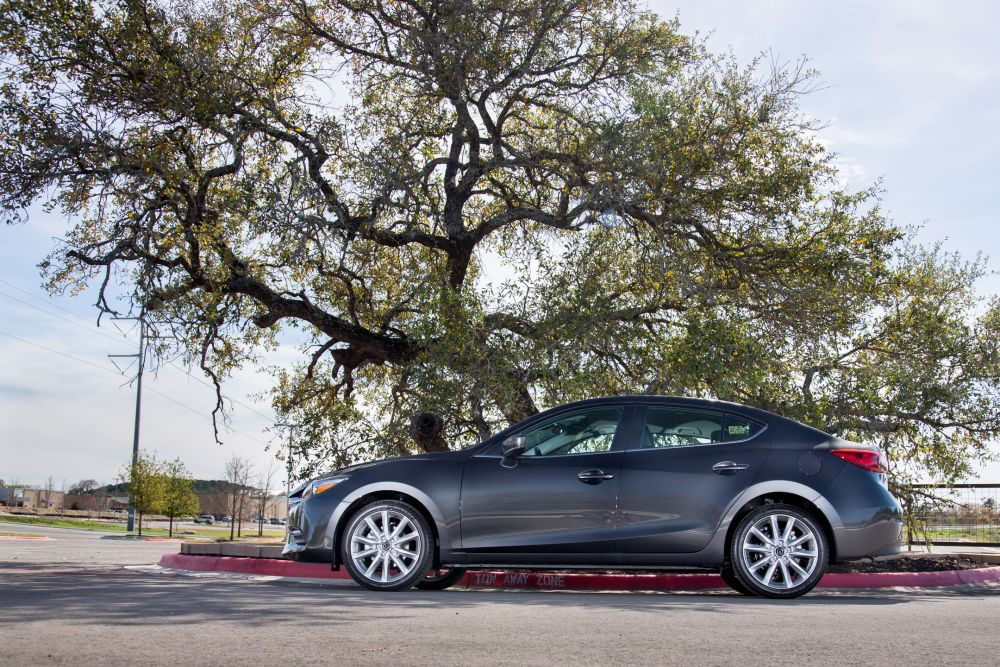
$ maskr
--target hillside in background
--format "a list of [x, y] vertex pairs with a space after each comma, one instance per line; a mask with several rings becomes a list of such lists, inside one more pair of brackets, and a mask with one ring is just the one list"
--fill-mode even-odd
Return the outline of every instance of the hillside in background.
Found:
[[[192, 489], [195, 493], [229, 493], [234, 485], [226, 480], [202, 480], [198, 479], [194, 481]], [[126, 493], [124, 484], [107, 485], [96, 490], [94, 493], [104, 492], [111, 495], [122, 494]]]

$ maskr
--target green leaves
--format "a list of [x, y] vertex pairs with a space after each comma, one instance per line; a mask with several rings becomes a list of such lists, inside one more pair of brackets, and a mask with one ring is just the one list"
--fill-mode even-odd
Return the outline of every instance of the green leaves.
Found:
[[857, 192], [843, 191], [833, 163], [796, 105], [816, 79], [802, 62], [783, 70], [761, 61], [742, 68], [627, 0], [483, 0], [448, 2], [214, 0], [196, 5], [140, 0], [103, 7], [67, 0], [40, 11], [33, 3], [0, 0], [0, 53], [5, 71], [0, 109], [0, 218], [14, 222], [35, 200], [60, 209], [74, 221], [43, 267], [53, 291], [99, 288], [98, 308], [113, 311], [105, 290], [122, 291], [127, 309], [146, 313], [159, 357], [180, 355], [215, 381], [220, 415], [225, 376], [281, 343], [299, 343], [300, 361], [274, 370], [273, 404], [285, 422], [299, 423], [301, 474], [365, 458], [411, 452], [410, 416], [428, 410], [445, 417], [444, 441], [460, 447], [553, 404], [603, 394], [654, 392], [720, 397], [759, 405], [850, 437], [879, 439], [905, 469], [959, 476], [997, 434], [997, 304], [976, 300], [974, 283], [984, 269], [914, 245], [878, 209], [879, 185]]

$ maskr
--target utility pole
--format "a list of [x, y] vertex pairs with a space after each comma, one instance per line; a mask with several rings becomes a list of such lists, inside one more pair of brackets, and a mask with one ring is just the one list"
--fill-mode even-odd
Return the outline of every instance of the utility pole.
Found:
[[299, 425], [297, 424], [279, 423], [275, 426], [289, 428], [288, 449], [288, 455], [286, 463], [286, 520], [288, 512], [288, 498], [291, 492], [291, 479], [293, 468], [292, 450], [295, 430]]
[[[143, 309], [138, 318], [111, 318], [115, 320], [139, 320], [139, 345], [137, 354], [121, 355], [108, 355], [110, 359], [119, 358], [136, 358], [138, 362], [138, 368], [136, 378], [136, 396], [132, 453], [132, 469], [137, 463], [139, 448], [142, 380], [144, 367], [146, 336], [146, 328]], [[127, 531], [131, 533], [134, 529], [135, 515], [135, 510], [130, 502], [127, 512]]]

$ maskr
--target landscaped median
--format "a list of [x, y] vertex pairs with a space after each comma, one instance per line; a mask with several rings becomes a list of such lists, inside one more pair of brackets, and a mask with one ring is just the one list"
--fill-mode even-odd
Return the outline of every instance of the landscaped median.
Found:
[[[510, 588], [558, 590], [649, 591], [690, 591], [728, 588], [719, 575], [713, 573], [657, 574], [475, 571], [467, 574], [455, 587]], [[327, 563], [298, 563], [280, 558], [281, 546], [234, 544], [192, 544], [182, 544], [182, 553], [164, 554], [158, 565], [166, 568], [207, 572], [224, 572], [257, 575], [327, 579], [350, 579], [345, 570], [332, 571]], [[983, 566], [975, 569], [922, 572], [830, 573], [820, 581], [819, 588], [835, 588], [937, 587], [1000, 582], [1000, 556], [978, 554], [967, 556]]]

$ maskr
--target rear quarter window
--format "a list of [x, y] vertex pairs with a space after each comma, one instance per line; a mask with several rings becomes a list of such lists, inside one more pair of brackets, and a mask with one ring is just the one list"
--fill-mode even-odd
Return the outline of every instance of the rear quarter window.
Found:
[[731, 442], [749, 439], [753, 437], [763, 429], [763, 425], [758, 422], [735, 415], [727, 414], [724, 420], [721, 442]]

